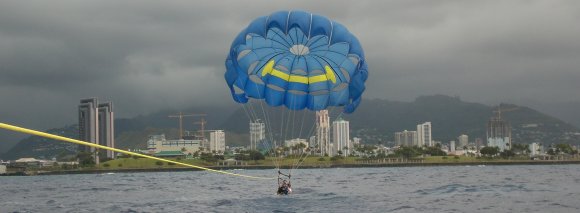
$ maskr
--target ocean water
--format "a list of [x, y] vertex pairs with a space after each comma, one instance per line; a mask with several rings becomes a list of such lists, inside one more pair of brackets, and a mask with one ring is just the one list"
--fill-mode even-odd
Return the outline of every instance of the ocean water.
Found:
[[[180, 172], [126, 173], [13, 177], [0, 177], [0, 212], [225, 212], [498, 212], [580, 212], [580, 165], [551, 165], [515, 166], [455, 166], [433, 167], [356, 168], [308, 169], [294, 170], [293, 175], [293, 194], [286, 196], [275, 195], [276, 180], [252, 180], [199, 171]], [[272, 176], [276, 174], [276, 170], [237, 170], [233, 172], [261, 176]]]

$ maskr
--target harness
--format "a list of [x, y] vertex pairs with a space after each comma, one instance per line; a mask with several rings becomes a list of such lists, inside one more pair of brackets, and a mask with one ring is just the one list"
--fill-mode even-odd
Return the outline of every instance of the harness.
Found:
[[[291, 178], [291, 174], [285, 174], [278, 170], [278, 192], [276, 193], [287, 195], [291, 189], [290, 190], [291, 184], [290, 180]], [[284, 186], [284, 181], [286, 181], [287, 180], [286, 186], [285, 184]]]

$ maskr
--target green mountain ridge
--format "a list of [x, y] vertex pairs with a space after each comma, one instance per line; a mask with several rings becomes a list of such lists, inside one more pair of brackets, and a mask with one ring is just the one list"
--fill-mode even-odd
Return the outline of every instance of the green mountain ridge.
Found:
[[[414, 102], [405, 102], [376, 99], [368, 99], [363, 101], [355, 113], [342, 115], [340, 108], [331, 109], [331, 121], [340, 116], [350, 122], [351, 137], [360, 137], [364, 143], [393, 145], [394, 132], [406, 130], [415, 130], [417, 124], [428, 121], [432, 123], [433, 139], [445, 143], [462, 134], [468, 134], [471, 142], [476, 138], [485, 139], [487, 123], [496, 107], [462, 101], [458, 98], [442, 95], [420, 96]], [[313, 134], [314, 112], [309, 111], [295, 112], [278, 107], [262, 111], [258, 104], [250, 111], [252, 106], [230, 105], [218, 107], [195, 107], [183, 110], [184, 113], [205, 113], [207, 122], [206, 129], [222, 129], [226, 131], [226, 144], [236, 146], [248, 144], [249, 117], [259, 117], [266, 114], [272, 128], [279, 127], [274, 132], [275, 137], [284, 138], [306, 137]], [[544, 144], [559, 143], [580, 144], [580, 131], [577, 127], [527, 107], [508, 104], [502, 104], [502, 117], [511, 123], [514, 143], [525, 143], [540, 142]], [[168, 139], [178, 138], [178, 120], [167, 116], [178, 113], [178, 110], [164, 110], [149, 115], [126, 119], [116, 119], [115, 127], [116, 135], [116, 147], [123, 149], [146, 148], [146, 139], [153, 134], [165, 134]], [[5, 159], [15, 159], [21, 157], [30, 157], [49, 158], [69, 155], [74, 153], [76, 145], [68, 144], [31, 136], [23, 140], [2, 156]], [[48, 132], [74, 138], [78, 137], [78, 126], [73, 125], [62, 128], [52, 129]], [[196, 131], [200, 127], [195, 123], [199, 118], [184, 118], [184, 130]], [[287, 127], [281, 132], [280, 127]]]

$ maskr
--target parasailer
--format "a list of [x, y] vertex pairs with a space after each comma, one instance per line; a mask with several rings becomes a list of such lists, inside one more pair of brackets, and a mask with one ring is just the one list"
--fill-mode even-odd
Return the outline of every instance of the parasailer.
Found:
[[[288, 174], [289, 175], [283, 174], [279, 169], [278, 171], [278, 187], [277, 194], [280, 195], [287, 195], [292, 192], [290, 179], [292, 175]], [[282, 177], [286, 177], [287, 179], [287, 180], [284, 178]]]
[[[266, 16], [257, 18], [238, 34], [232, 43], [229, 53], [225, 62], [226, 71], [224, 76], [234, 101], [245, 104], [252, 100], [259, 101], [263, 117], [257, 119], [258, 115], [252, 106], [245, 109], [253, 124], [270, 118], [262, 103], [269, 107], [283, 107], [291, 111], [317, 111], [335, 107], [341, 107], [344, 113], [351, 113], [355, 111], [361, 101], [368, 75], [368, 69], [363, 50], [357, 38], [353, 35], [342, 25], [323, 16], [303, 11], [278, 11]], [[278, 171], [278, 194], [287, 194], [291, 192], [290, 177], [290, 172], [286, 175]], [[266, 123], [265, 127], [270, 129], [270, 140], [262, 140], [274, 143], [273, 147], [269, 147], [270, 152], [278, 156], [285, 154], [276, 147], [276, 141], [283, 141], [289, 138], [280, 138], [274, 139], [272, 132], [273, 125]], [[289, 123], [293, 125], [300, 122], [287, 122], [281, 121], [279, 137], [287, 137]], [[297, 168], [303, 162], [302, 155], [310, 153], [309, 147], [301, 152], [296, 165], [291, 169]], [[294, 114], [288, 113], [287, 119], [294, 118]], [[279, 163], [275, 162], [276, 167], [279, 168]]]

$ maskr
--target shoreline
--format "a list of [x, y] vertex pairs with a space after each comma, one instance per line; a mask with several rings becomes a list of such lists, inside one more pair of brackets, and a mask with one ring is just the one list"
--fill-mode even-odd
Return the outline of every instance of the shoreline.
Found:
[[[478, 166], [482, 165], [487, 166], [498, 166], [521, 165], [557, 165], [580, 164], [580, 160], [567, 160], [563, 161], [553, 160], [543, 160], [541, 161], [495, 161], [467, 162], [421, 163], [393, 163], [339, 164], [302, 165], [299, 169], [314, 169], [337, 168], [369, 168], [392, 167], [422, 167], [445, 166]], [[43, 171], [30, 171], [2, 174], [1, 176], [23, 176], [46, 175], [57, 175], [80, 174], [95, 174], [118, 173], [157, 172], [172, 172], [195, 171], [202, 171], [202, 169], [188, 168], [128, 168], [126, 169], [95, 169], [73, 170]], [[236, 169], [251, 170], [257, 170], [276, 169], [276, 167], [269, 165], [257, 165], [235, 166], [208, 166], [207, 168], [218, 170], [232, 170]], [[279, 168], [289, 169], [289, 166], [283, 166]]]

